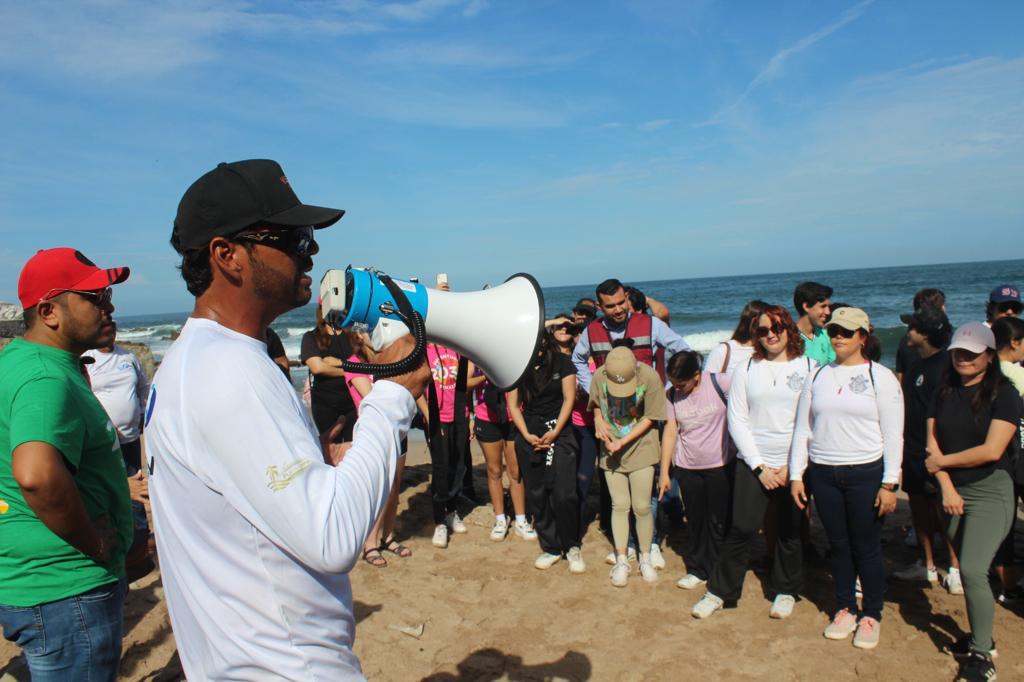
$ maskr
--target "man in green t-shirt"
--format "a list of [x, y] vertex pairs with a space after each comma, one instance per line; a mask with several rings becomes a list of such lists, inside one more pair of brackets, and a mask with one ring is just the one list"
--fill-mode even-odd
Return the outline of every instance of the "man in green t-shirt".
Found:
[[124, 556], [134, 533], [126, 474], [115, 428], [93, 394], [81, 370], [80, 355], [87, 350], [111, 344], [114, 334], [110, 285], [125, 281], [129, 268], [100, 269], [73, 248], [40, 250], [23, 268], [17, 285], [27, 329], [24, 339], [14, 339], [0, 354], [0, 525], [0, 621], [6, 638], [23, 648], [33, 679], [115, 679], [120, 657], [124, 592]]
[[803, 338], [804, 344], [804, 355], [816, 361], [821, 367], [833, 362], [836, 357], [829, 338], [824, 328], [830, 316], [831, 306], [832, 288], [815, 282], [804, 282], [797, 285], [793, 294], [794, 306], [798, 315], [797, 326]]

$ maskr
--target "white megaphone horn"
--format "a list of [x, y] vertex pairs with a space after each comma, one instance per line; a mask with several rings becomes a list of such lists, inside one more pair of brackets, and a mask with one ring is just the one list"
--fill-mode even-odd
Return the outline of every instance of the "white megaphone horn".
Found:
[[402, 302], [396, 300], [393, 291], [403, 293], [410, 307], [423, 318], [427, 340], [452, 348], [471, 359], [498, 389], [509, 390], [517, 384], [531, 364], [544, 331], [545, 311], [543, 294], [537, 282], [531, 275], [523, 273], [513, 275], [501, 285], [480, 291], [451, 293], [428, 288], [418, 283], [390, 278], [373, 269], [349, 267], [345, 270], [331, 269], [323, 276], [320, 288], [322, 315], [334, 327], [369, 332], [374, 346], [378, 350], [409, 331], [399, 313]]

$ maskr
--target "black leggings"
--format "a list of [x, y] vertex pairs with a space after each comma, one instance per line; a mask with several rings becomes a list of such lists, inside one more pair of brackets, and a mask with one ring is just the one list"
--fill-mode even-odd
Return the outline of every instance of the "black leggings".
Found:
[[447, 514], [456, 510], [458, 496], [463, 484], [465, 472], [465, 453], [469, 448], [468, 421], [441, 422], [431, 429], [428, 445], [432, 464], [431, 483], [433, 518], [435, 524], [443, 524]]

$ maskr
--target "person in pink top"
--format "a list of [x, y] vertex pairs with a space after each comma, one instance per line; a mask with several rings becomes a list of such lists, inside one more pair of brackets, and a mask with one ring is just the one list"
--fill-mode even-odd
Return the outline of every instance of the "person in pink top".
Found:
[[467, 384], [470, 362], [451, 348], [429, 343], [426, 350], [427, 362], [433, 376], [433, 382], [428, 385], [428, 409], [425, 415], [432, 466], [431, 485], [433, 512], [435, 528], [431, 544], [440, 548], [447, 548], [450, 533], [462, 534], [468, 531], [457, 511], [457, 499], [466, 474], [466, 457], [469, 446], [469, 418]]
[[690, 542], [684, 554], [686, 573], [679, 582], [679, 587], [690, 588], [708, 579], [728, 528], [734, 461], [734, 449], [729, 436], [727, 421], [727, 394], [731, 385], [729, 374], [702, 372], [702, 360], [699, 353], [690, 350], [677, 353], [668, 361], [667, 374], [671, 386], [666, 393], [671, 407], [662, 436], [662, 454], [658, 489], [660, 500], [671, 488], [670, 466], [681, 491], [690, 530]]
[[[507, 407], [506, 394], [485, 379], [475, 387], [474, 433], [483, 453], [487, 469], [488, 491], [495, 517], [495, 522], [490, 535], [491, 540], [497, 542], [504, 540], [509, 530], [509, 521], [505, 514], [504, 489], [502, 478], [502, 463], [503, 457], [510, 482], [509, 488], [515, 515], [514, 530], [519, 537], [528, 540], [536, 540], [536, 534], [531, 523], [527, 520], [525, 492], [515, 453], [513, 427]], [[482, 377], [483, 373], [477, 368], [476, 377]]]
[[[387, 561], [383, 553], [388, 552], [400, 558], [408, 558], [412, 553], [410, 549], [396, 540], [394, 531], [407, 446], [404, 438], [401, 447], [402, 456], [398, 459], [395, 477], [389, 497], [381, 514], [375, 523], [364, 543], [362, 557], [368, 564], [378, 568], [387, 567]], [[376, 355], [366, 334], [346, 331], [344, 333], [354, 353], [346, 360], [350, 362], [373, 362]], [[346, 371], [345, 380], [358, 414], [358, 410], [363, 399], [372, 389], [373, 380], [372, 375]]]

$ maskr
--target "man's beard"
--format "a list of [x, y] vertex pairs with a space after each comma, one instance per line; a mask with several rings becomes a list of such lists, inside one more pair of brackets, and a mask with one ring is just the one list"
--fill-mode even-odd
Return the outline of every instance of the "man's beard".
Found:
[[263, 298], [279, 302], [290, 309], [304, 305], [310, 301], [311, 291], [302, 285], [301, 279], [304, 275], [303, 268], [297, 268], [294, 277], [290, 278], [284, 274], [266, 266], [253, 251], [252, 256], [252, 266], [254, 290], [257, 295]]

